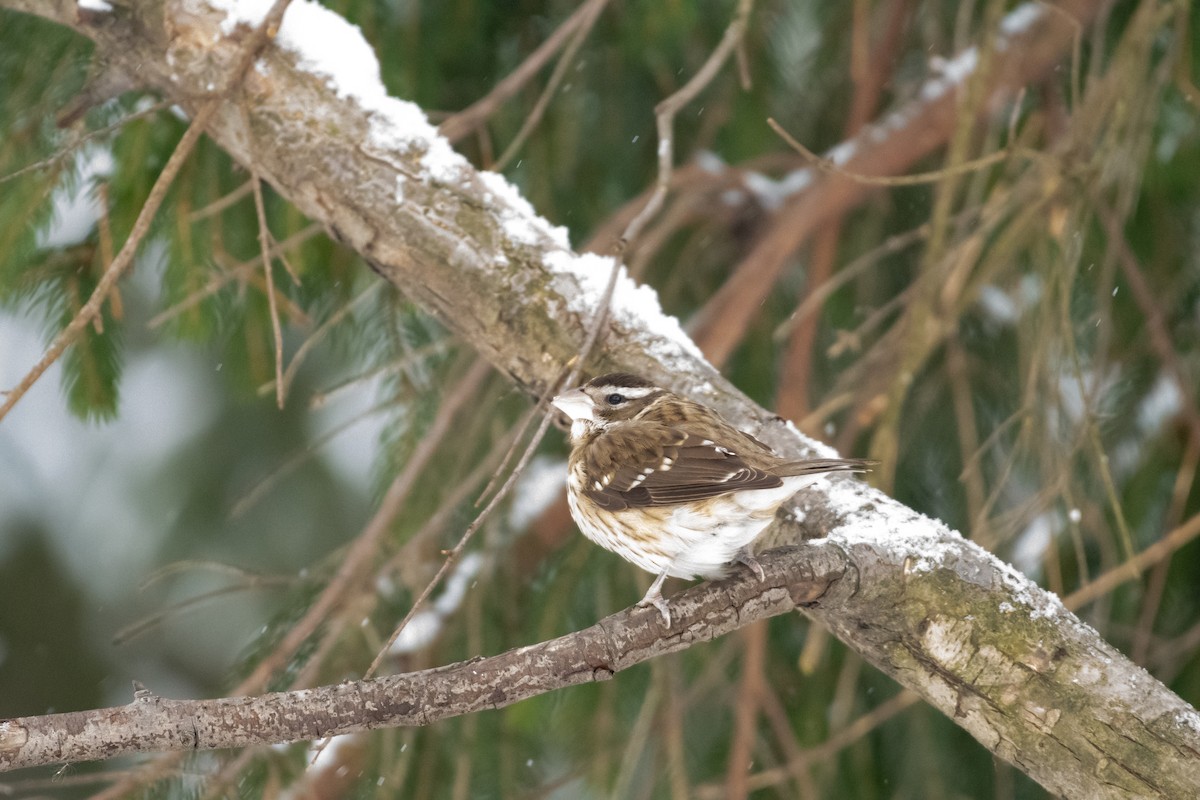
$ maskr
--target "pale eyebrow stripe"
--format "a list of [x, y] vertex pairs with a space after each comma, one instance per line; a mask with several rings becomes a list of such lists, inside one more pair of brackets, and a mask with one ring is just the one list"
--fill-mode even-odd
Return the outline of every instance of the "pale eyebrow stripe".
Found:
[[610, 393], [618, 393], [629, 399], [640, 399], [660, 390], [655, 387], [621, 387], [613, 385], [603, 387], [602, 391], [606, 395]]

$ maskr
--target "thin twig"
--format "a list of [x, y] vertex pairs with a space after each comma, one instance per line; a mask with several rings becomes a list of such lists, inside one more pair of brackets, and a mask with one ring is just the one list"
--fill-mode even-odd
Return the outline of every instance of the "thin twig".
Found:
[[743, 648], [741, 675], [733, 711], [735, 716], [733, 734], [727, 763], [725, 789], [726, 797], [735, 800], [746, 797], [748, 793], [747, 778], [757, 731], [766, 648], [767, 626], [763, 620], [740, 632]]
[[513, 438], [508, 449], [493, 475], [476, 501], [474, 506], [479, 507], [491, 493], [506, 472], [509, 464], [513, 457], [528, 428], [544, 409], [541, 397], [538, 403], [527, 412], [517, 429], [517, 433]]
[[394, 400], [385, 399], [358, 413], [307, 441], [236, 500], [232, 505], [229, 512], [229, 519], [238, 519], [253, 507], [288, 475], [315, 457], [322, 447], [350, 428], [375, 415], [388, 411], [394, 407]]
[[660, 684], [651, 683], [642, 696], [641, 708], [628, 733], [623, 751], [618, 760], [620, 766], [613, 784], [611, 797], [624, 798], [635, 796], [632, 784], [634, 777], [640, 770], [645, 768], [647, 760], [652, 757], [657, 737], [651, 738], [652, 726], [661, 702]]
[[86, 133], [61, 148], [52, 156], [16, 170], [6, 175], [0, 176], [0, 185], [17, 178], [27, 173], [50, 167], [62, 162], [68, 156], [88, 142], [120, 129], [129, 123], [145, 116], [149, 116], [170, 107], [171, 103], [167, 101], [160, 101], [146, 108], [132, 113], [115, 122], [95, 130]]
[[523, 122], [517, 134], [491, 169], [501, 173], [523, 145], [528, 137], [540, 122], [550, 101], [575, 59], [576, 55], [591, 31], [607, 0], [600, 1], [585, 7], [588, 12], [581, 21], [575, 34], [559, 59], [533, 109]]
[[260, 256], [263, 266], [274, 343], [275, 365], [275, 390], [277, 407], [282, 410], [285, 403], [285, 385], [283, 379], [283, 354], [282, 333], [279, 319], [275, 288], [271, 266], [270, 248], [273, 241], [267, 223], [260, 178], [255, 170], [252, 174], [253, 193], [259, 229]]
[[824, 158], [810, 150], [789, 134], [772, 118], [768, 118], [767, 123], [787, 144], [810, 161], [822, 171], [829, 172], [866, 185], [883, 186], [905, 186], [929, 184], [984, 168], [1008, 159], [1012, 154], [1009, 150], [1003, 150], [969, 161], [961, 162], [939, 170], [902, 176], [869, 176], [847, 170], [828, 158]]
[[315, 394], [309, 400], [309, 410], [322, 409], [336, 396], [380, 375], [391, 373], [398, 373], [423, 359], [444, 353], [457, 343], [453, 336], [446, 336], [413, 349], [387, 363], [372, 368], [344, 379], [326, 389]]
[[1190, 378], [1177, 352], [1165, 317], [1143, 273], [1141, 265], [1129, 244], [1117, 215], [1100, 196], [1094, 198], [1098, 216], [1108, 236], [1108, 243], [1129, 285], [1134, 298], [1145, 319], [1151, 347], [1175, 384], [1183, 400], [1180, 414], [1194, 445], [1200, 446], [1200, 410], [1194, 380]]
[[199, 796], [199, 800], [211, 800], [218, 797], [222, 798], [229, 797], [226, 787], [235, 781], [260, 753], [262, 748], [247, 747], [233, 758], [225, 762], [221, 767], [220, 771], [208, 778], [203, 784], [204, 794]]
[[[748, 783], [751, 791], [772, 786], [788, 776], [803, 774], [810, 765], [829, 758], [869, 733], [883, 723], [920, 701], [921, 697], [914, 692], [906, 689], [855, 720], [852, 724], [833, 735], [821, 744], [803, 751], [803, 756], [800, 760], [754, 774], [749, 779]], [[723, 796], [709, 792], [697, 793], [699, 797]]]
[[[457, 485], [444, 499], [419, 530], [410, 536], [399, 550], [379, 569], [377, 574], [381, 577], [397, 571], [403, 563], [411, 563], [421, 545], [444, 528], [448, 523], [452, 515], [486, 476], [496, 472], [500, 453], [499, 446], [495, 446], [487, 455], [483, 457], [467, 476], [457, 481]], [[519, 436], [512, 436], [513, 443], [519, 440]], [[499, 445], [506, 445], [506, 441], [502, 439]]]
[[1139, 577], [1145, 569], [1167, 557], [1200, 535], [1200, 514], [1196, 514], [1181, 526], [1174, 529], [1158, 541], [1109, 570], [1100, 575], [1063, 599], [1064, 606], [1073, 611], [1106, 594], [1124, 583]]
[[285, 586], [295, 581], [291, 578], [264, 576], [245, 583], [225, 586], [197, 594], [169, 605], [152, 614], [123, 627], [114, 634], [111, 641], [114, 646], [120, 646], [156, 627], [165, 620], [200, 606], [215, 598], [224, 597], [237, 593], [273, 587]]
[[623, 252], [661, 208], [668, 192], [674, 163], [674, 142], [673, 125], [676, 114], [693, 100], [711, 81], [738, 46], [744, 35], [753, 5], [753, 0], [740, 0], [734, 16], [719, 43], [702, 66], [683, 87], [658, 104], [655, 109], [658, 138], [658, 174], [655, 189], [640, 212], [632, 219], [624, 231], [618, 244], [618, 251]]
[[139, 245], [149, 231], [151, 223], [180, 169], [204, 130], [205, 125], [219, 107], [221, 100], [217, 97], [202, 107], [184, 134], [153, 186], [123, 246], [99, 281], [88, 300], [73, 317], [70, 322], [55, 338], [46, 352], [14, 388], [3, 393], [6, 397], [0, 408], [0, 422], [42, 375], [101, 313], [103, 304], [117, 282], [132, 265]]
[[[855, 136], [876, 113], [884, 86], [894, 67], [909, 6], [906, 0], [891, 0], [881, 8], [882, 34], [872, 43], [871, 4], [865, 0], [854, 0], [851, 40], [851, 72], [854, 88], [853, 98], [843, 131], [846, 140]], [[802, 317], [793, 330], [784, 352], [776, 393], [776, 412], [786, 418], [796, 420], [807, 416], [811, 408], [808, 396], [815, 355], [818, 330], [818, 317]], [[834, 215], [815, 237], [803, 291], [809, 297], [832, 279], [845, 216], [839, 213]]]
[[[189, 310], [216, 293], [234, 280], [246, 280], [263, 262], [261, 254], [252, 259], [241, 263], [211, 278], [207, 284], [172, 306], [151, 318], [146, 324], [148, 329], [153, 329]], [[281, 242], [274, 244], [269, 251], [270, 257], [278, 257], [288, 250], [302, 244], [314, 236], [323, 232], [324, 228], [319, 223], [312, 223]]]
[[368, 562], [374, 555], [382, 538], [390, 529], [417, 480], [452, 427], [452, 423], [458, 412], [476, 398], [480, 385], [491, 369], [483, 359], [477, 359], [442, 403], [434, 420], [400, 473], [391, 483], [375, 514], [349, 548], [338, 570], [306, 613], [292, 628], [270, 655], [259, 663], [252, 674], [239, 685], [235, 693], [244, 694], [260, 690], [274, 673], [286, 663], [340, 602], [362, 574]]
[[658, 682], [663, 699], [659, 725], [665, 753], [667, 780], [672, 800], [687, 800], [690, 795], [684, 738], [684, 710], [682, 706], [679, 688], [681, 678], [678, 659], [657, 659], [651, 663], [652, 677]]
[[[773, 732], [775, 741], [780, 750], [785, 762], [799, 761], [803, 755], [791, 717], [774, 684], [768, 681], [763, 687], [761, 702], [763, 714]], [[786, 776], [782, 776], [773, 787], [784, 796], [790, 795], [802, 800], [818, 800], [820, 794], [816, 787], [810, 770], [803, 769], [790, 776], [795, 784], [793, 792], [779, 791], [778, 786], [782, 784]], [[814, 626], [809, 626], [809, 633], [818, 629]], [[786, 691], [787, 687], [777, 687]]]
[[[506, 496], [531, 459], [553, 418], [552, 414], [544, 414], [538, 427], [517, 464], [497, 493], [479, 513], [460, 538], [455, 547], [446, 553], [446, 557], [438, 571], [415, 601], [406, 615], [377, 655], [364, 675], [364, 680], [373, 676], [391, 647], [418, 610], [456, 561], [473, 535]], [[608, 282], [585, 340], [578, 354], [569, 364], [569, 369], [564, 380], [557, 380], [547, 386], [538, 401], [533, 413], [540, 413], [546, 406], [553, 392], [562, 385], [572, 386], [578, 378], [606, 323], [618, 277], [622, 268], [620, 259], [613, 259]]]
[[[888, 256], [893, 255], [926, 239], [930, 232], [930, 228], [926, 223], [907, 231], [891, 236], [880, 245], [863, 254], [845, 266], [827, 281], [813, 289], [785, 321], [779, 324], [773, 333], [773, 338], [777, 341], [788, 335], [799, 322], [819, 309], [829, 296], [863, 274], [867, 269]], [[978, 209], [969, 209], [962, 217], [975, 213]]]
[[[405, 616], [376, 656], [363, 676], [364, 680], [371, 678], [375, 673], [392, 646], [419, 609], [459, 557], [474, 534], [478, 530], [504, 498], [528, 463], [549, 426], [553, 416], [545, 413], [538, 428], [522, 456], [504, 484], [488, 504], [479, 513], [463, 533], [455, 547], [448, 552], [439, 570], [416, 599]], [[550, 391], [558, 387], [550, 386], [537, 406], [542, 407]], [[572, 369], [572, 374], [579, 368]]]
[[[303, 341], [293, 356], [282, 376], [284, 395], [289, 392], [298, 370], [308, 355], [321, 340], [357, 307], [387, 285], [384, 281], [376, 281], [350, 301], [344, 304]], [[273, 386], [271, 382], [260, 387], [260, 391], [270, 391]]]
[[[132, 262], [137, 245], [145, 235], [175, 176], [198, 139], [208, 121], [237, 87], [262, 48], [278, 29], [290, 0], [275, 0], [263, 20], [246, 41], [236, 65], [219, 93], [203, 105], [177, 146], [151, 190], [126, 241], [106, 276], [113, 274], [109, 287], [118, 279], [117, 266], [123, 272]], [[126, 796], [138, 786], [157, 779], [173, 769], [181, 758], [180, 754], [170, 754], [151, 762], [94, 796], [93, 800], [109, 800]], [[65, 338], [81, 317], [77, 316], [55, 341], [64, 340], [52, 358], [33, 375], [30, 386], [88, 322], [79, 322], [76, 332], [70, 339]], [[92, 314], [96, 315], [108, 289], [101, 280], [88, 304], [96, 303]], [[0, 409], [0, 420], [20, 396], [10, 393], [7, 401]]]
[[502, 80], [485, 96], [467, 108], [443, 121], [439, 127], [439, 133], [453, 144], [478, 128], [505, 103], [518, 93], [525, 84], [529, 82], [566, 42], [572, 34], [594, 10], [605, 6], [609, 0], [587, 0], [541, 45], [516, 69]]
[[220, 213], [239, 202], [254, 191], [256, 181], [252, 179], [243, 183], [237, 188], [204, 207], [197, 210], [188, 215], [187, 219], [188, 223], [195, 223]]

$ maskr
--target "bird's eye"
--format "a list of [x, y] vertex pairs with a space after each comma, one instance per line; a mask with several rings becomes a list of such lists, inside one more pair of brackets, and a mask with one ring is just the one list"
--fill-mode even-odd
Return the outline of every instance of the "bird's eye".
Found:
[[626, 398], [622, 395], [618, 393], [611, 393], [605, 398], [607, 403], [613, 406], [617, 406], [626, 401]]

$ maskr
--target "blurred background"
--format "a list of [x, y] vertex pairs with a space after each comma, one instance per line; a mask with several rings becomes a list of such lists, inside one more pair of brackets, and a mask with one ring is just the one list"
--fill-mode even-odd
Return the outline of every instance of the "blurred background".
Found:
[[[1075, 2], [1087, 21], [1022, 91], [995, 99], [987, 69], [1011, 69], [1014, 54], [1000, 44], [1048, 7], [1000, 2], [483, 2], [328, 2], [374, 45], [390, 92], [418, 103], [476, 165], [501, 171], [578, 247], [606, 252], [656, 180], [655, 106], [698, 73], [736, 17], [749, 11], [743, 44], [676, 119], [676, 167], [667, 204], [628, 251], [628, 263], [738, 387], [846, 454], [882, 460], [871, 480], [906, 504], [955, 527], [1061, 596], [1106, 638], [1194, 705], [1200, 694], [1200, 551], [1187, 532], [1198, 510], [1200, 327], [1200, 94], [1191, 50], [1198, 23], [1188, 2]], [[470, 521], [531, 403], [438, 324], [268, 189], [263, 200], [270, 227], [298, 281], [275, 263], [288, 392], [284, 409], [275, 407], [274, 345], [249, 175], [204, 139], [173, 187], [133, 272], [95, 325], [0, 423], [0, 718], [129, 703], [134, 679], [171, 698], [229, 694], [271, 657], [270, 689], [359, 678]], [[802, 618], [786, 617], [588, 685], [429, 727], [342, 738], [316, 760], [305, 744], [177, 761], [155, 796], [600, 797], [1045, 798], [1045, 792]], [[82, 88], [92, 46], [63, 27], [0, 10], [0, 389], [15, 386], [84, 302], [123, 239], [186, 124], [154, 97], [127, 93], [60, 130], [54, 120]], [[639, 598], [650, 577], [584, 541], [568, 518], [562, 492], [566, 447], [553, 430], [511, 495], [384, 661], [384, 671], [411, 670], [499, 652], [582, 628]], [[956, 114], [929, 119], [925, 152], [894, 160], [897, 173], [936, 173], [926, 181], [878, 186], [811, 231], [815, 168], [766, 125], [769, 117], [812, 151], [826, 152], [866, 125], [920, 107], [950, 81], [965, 86]], [[278, 644], [317, 599], [395, 478], [429, 444], [409, 494], [359, 579], [295, 653]], [[125, 761], [3, 776], [0, 791], [60, 797], [139, 790]], [[559, 45], [512, 98], [473, 123], [454, 114], [480, 99], [558, 34]], [[1094, 582], [1161, 540], [1171, 543], [1137, 580]], [[874, 146], [886, 154], [908, 149], [881, 127]], [[430, 438], [441, 412], [453, 433]]]

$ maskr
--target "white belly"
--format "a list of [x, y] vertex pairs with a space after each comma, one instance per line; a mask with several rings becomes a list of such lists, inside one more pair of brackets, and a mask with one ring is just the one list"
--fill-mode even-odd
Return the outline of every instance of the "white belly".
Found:
[[604, 548], [616, 553], [646, 571], [656, 575], [666, 572], [669, 576], [687, 579], [723, 577], [731, 561], [769, 526], [779, 506], [801, 488], [819, 477], [810, 475], [785, 478], [782, 487], [744, 491], [695, 504], [631, 509], [610, 513], [611, 524], [587, 524], [580, 516], [577, 505], [578, 500], [573, 481], [569, 481], [568, 499], [573, 518], [587, 537]]

